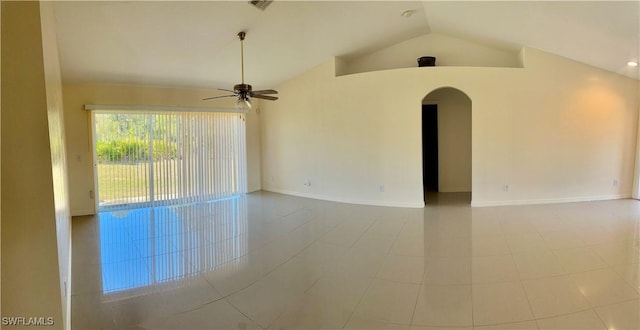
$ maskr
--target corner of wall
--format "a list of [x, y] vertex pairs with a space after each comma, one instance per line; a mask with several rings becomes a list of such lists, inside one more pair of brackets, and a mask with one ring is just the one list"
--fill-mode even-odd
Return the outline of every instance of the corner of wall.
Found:
[[40, 13], [45, 87], [49, 137], [52, 170], [56, 229], [61, 292], [63, 325], [64, 329], [70, 329], [71, 305], [71, 228], [66, 147], [61, 71], [55, 24], [55, 16], [52, 2], [42, 1], [40, 5]]
[[522, 47], [519, 52], [518, 55], [518, 63], [519, 67], [524, 68], [526, 63], [526, 47]]
[[348, 62], [344, 59], [340, 57], [334, 57], [335, 71], [335, 75], [336, 77], [348, 74]]

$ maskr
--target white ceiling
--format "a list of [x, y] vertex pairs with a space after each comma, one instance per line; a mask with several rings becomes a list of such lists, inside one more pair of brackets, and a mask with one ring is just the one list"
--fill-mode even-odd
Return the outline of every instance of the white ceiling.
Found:
[[[245, 60], [246, 80], [257, 89], [270, 88], [327, 60], [333, 56], [355, 57], [433, 31], [512, 50], [527, 45], [638, 79], [638, 68], [628, 68], [626, 62], [640, 58], [640, 1], [620, 2], [477, 2], [327, 1], [292, 1], [276, 0], [263, 12], [243, 1], [156, 2], [152, 1], [100, 2], [96, 1], [56, 2], [55, 7], [63, 80], [68, 83], [91, 82], [208, 88], [229, 88], [240, 80], [239, 44], [235, 34], [242, 30], [248, 31], [245, 43]], [[401, 13], [410, 8], [417, 12], [410, 18], [401, 17]]]

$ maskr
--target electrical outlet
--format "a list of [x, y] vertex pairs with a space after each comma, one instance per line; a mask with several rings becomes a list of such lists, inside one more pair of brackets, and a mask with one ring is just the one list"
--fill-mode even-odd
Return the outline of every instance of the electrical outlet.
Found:
[[503, 191], [508, 192], [509, 190], [510, 189], [508, 184], [504, 184], [503, 187]]
[[379, 189], [379, 192], [385, 192], [385, 187], [384, 185], [380, 185], [378, 189]]
[[613, 185], [614, 187], [618, 187], [618, 183], [619, 184], [617, 179], [614, 179], [613, 181]]
[[89, 193], [89, 197], [90, 199], [94, 199], [95, 197], [94, 191], [92, 190], [90, 190]]
[[302, 184], [309, 187], [311, 186], [311, 182], [310, 179], [308, 179]]

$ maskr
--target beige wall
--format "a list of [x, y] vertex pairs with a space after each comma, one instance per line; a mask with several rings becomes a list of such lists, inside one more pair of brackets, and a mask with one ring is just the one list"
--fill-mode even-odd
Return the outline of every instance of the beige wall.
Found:
[[341, 72], [346, 73], [356, 73], [390, 69], [416, 67], [418, 58], [424, 56], [436, 56], [436, 66], [466, 66], [489, 67], [516, 67], [521, 66], [518, 57], [518, 52], [498, 49], [473, 42], [453, 37], [435, 33], [431, 33], [416, 37], [367, 55], [348, 60]]
[[465, 94], [452, 88], [443, 88], [432, 92], [424, 99], [423, 104], [437, 104], [438, 117], [438, 175], [440, 192], [471, 192], [471, 186], [471, 116], [471, 102]]
[[[218, 91], [189, 89], [114, 85], [88, 84], [79, 85], [64, 85], [63, 90], [65, 105], [65, 121], [67, 137], [68, 162], [70, 177], [70, 199], [72, 215], [95, 214], [95, 200], [90, 197], [90, 191], [95, 191], [90, 118], [90, 112], [83, 109], [84, 104], [137, 105], [209, 107], [234, 108], [233, 100], [202, 101], [202, 98], [218, 94]], [[260, 175], [259, 114], [253, 109], [247, 117], [247, 145], [248, 191], [260, 190]], [[260, 108], [259, 102], [256, 107]]]
[[70, 280], [70, 232], [67, 200], [65, 191], [64, 138], [61, 113], [60, 78], [55, 35], [51, 32], [53, 20], [50, 3], [26, 2], [10, 2], [2, 1], [2, 127], [1, 131], [2, 209], [2, 316], [25, 316], [54, 317], [55, 328], [70, 328], [69, 315], [70, 290], [64, 290], [66, 280]]
[[55, 26], [55, 19], [52, 2], [40, 2], [44, 68], [50, 148], [53, 182], [55, 214], [58, 251], [58, 261], [60, 272], [60, 289], [62, 293], [62, 310], [66, 328], [70, 328], [71, 310], [71, 232], [70, 211], [68, 191], [67, 160], [65, 141], [64, 112], [62, 94], [62, 86], [59, 56]]
[[[334, 77], [336, 68], [333, 59], [279, 86], [281, 100], [264, 105], [261, 118], [263, 189], [317, 198], [382, 205], [422, 206], [422, 194], [420, 104], [426, 94], [441, 87], [454, 87], [468, 95], [472, 102], [472, 197], [474, 205], [492, 205], [555, 202], [629, 197], [631, 193], [638, 118], [638, 81], [533, 49], [526, 49], [525, 68], [440, 67], [395, 69]], [[502, 189], [505, 183], [510, 186], [509, 192]], [[379, 191], [380, 184], [385, 186], [384, 192]], [[613, 180], [618, 180], [619, 186], [613, 186]], [[312, 186], [303, 185], [308, 179]]]
[[[0, 261], [2, 255], [2, 239], [1, 241], [2, 233], [1, 235], [2, 229], [2, 223], [1, 218], [2, 220], [1, 201], [2, 201], [1, 194], [1, 188], [0, 191]], [[2, 26], [2, 7], [0, 4], [0, 40], [1, 42]], [[0, 286], [0, 315], [2, 315], [2, 300], [1, 298], [2, 294], [1, 285]], [[0, 60], [0, 91], [2, 91], [1, 81], [2, 73], [1, 68], [2, 64]], [[0, 262], [0, 283], [2, 283], [2, 263]], [[0, 92], [0, 119], [1, 119], [2, 97], [1, 99], [2, 92]], [[1, 163], [2, 165], [1, 158], [1, 151], [0, 154], [0, 188], [1, 186]], [[1, 130], [1, 120], [0, 121], [0, 147], [1, 145], [1, 141], [2, 137]], [[2, 44], [0, 41], [0, 54], [2, 54]]]
[[[640, 199], [640, 122], [639, 123], [636, 144], [636, 151], [635, 164], [633, 182], [632, 194], [632, 198], [636, 199]], [[638, 93], [640, 96], [640, 84], [638, 84]], [[640, 121], [640, 115], [638, 120]], [[640, 113], [640, 107], [639, 110]]]

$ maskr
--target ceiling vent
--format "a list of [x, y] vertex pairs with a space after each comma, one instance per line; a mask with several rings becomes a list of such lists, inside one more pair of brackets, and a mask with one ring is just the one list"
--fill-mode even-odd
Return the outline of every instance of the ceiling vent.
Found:
[[263, 11], [274, 1], [272, 0], [252, 0], [248, 3]]

